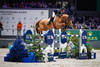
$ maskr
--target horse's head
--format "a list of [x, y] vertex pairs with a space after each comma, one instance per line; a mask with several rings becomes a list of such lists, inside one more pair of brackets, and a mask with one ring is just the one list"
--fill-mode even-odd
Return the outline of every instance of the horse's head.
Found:
[[73, 24], [71, 19], [70, 19], [68, 14], [64, 14], [61, 16], [65, 21], [65, 26], [68, 26], [73, 28]]
[[69, 17], [67, 21], [69, 27], [73, 28], [73, 24], [71, 19]]

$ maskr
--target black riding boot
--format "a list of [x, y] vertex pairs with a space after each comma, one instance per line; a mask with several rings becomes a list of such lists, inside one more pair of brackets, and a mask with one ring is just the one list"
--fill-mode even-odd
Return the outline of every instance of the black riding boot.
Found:
[[51, 24], [52, 21], [53, 23], [54, 17], [51, 17], [49, 23], [48, 21], [48, 25]]

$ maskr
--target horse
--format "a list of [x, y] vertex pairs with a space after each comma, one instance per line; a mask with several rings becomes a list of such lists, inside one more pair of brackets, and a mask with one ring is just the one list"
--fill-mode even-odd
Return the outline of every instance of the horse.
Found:
[[52, 29], [60, 29], [65, 27], [68, 26], [72, 27], [73, 26], [72, 21], [69, 17], [69, 15], [65, 14], [60, 15], [62, 16], [56, 16], [54, 17], [54, 21], [48, 25], [49, 19], [45, 19], [39, 20], [36, 24], [36, 29], [37, 33], [41, 33], [42, 31], [46, 31]]

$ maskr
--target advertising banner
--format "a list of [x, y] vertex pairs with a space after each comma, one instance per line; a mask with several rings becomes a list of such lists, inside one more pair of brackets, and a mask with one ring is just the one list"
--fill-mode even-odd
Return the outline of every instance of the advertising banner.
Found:
[[48, 17], [48, 13], [49, 15], [48, 10], [42, 10], [36, 9], [38, 10], [34, 9], [36, 10], [32, 9], [34, 10], [28, 9], [30, 10], [24, 9], [0, 9], [0, 21], [2, 22], [3, 26], [2, 36], [3, 35], [11, 35], [9, 36], [17, 35], [17, 24], [20, 20], [21, 21], [23, 25], [22, 28], [21, 35], [23, 35], [24, 31], [29, 30], [33, 25], [34, 27], [37, 22], [38, 21], [41, 19], [47, 19]]
[[[100, 30], [85, 30], [87, 34], [87, 40], [90, 41], [100, 41]], [[79, 30], [66, 30], [67, 35], [79, 35], [79, 33], [80, 35]]]

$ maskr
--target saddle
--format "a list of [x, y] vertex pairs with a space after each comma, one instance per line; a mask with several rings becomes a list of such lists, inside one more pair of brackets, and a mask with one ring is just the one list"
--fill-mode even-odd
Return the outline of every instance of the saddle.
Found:
[[[51, 17], [49, 21], [48, 20], [48, 25], [54, 22], [54, 17]], [[63, 14], [58, 14], [55, 16], [61, 17], [62, 15]]]
[[48, 20], [48, 25], [52, 23], [53, 21], [54, 23], [54, 17], [51, 17], [49, 21]]

